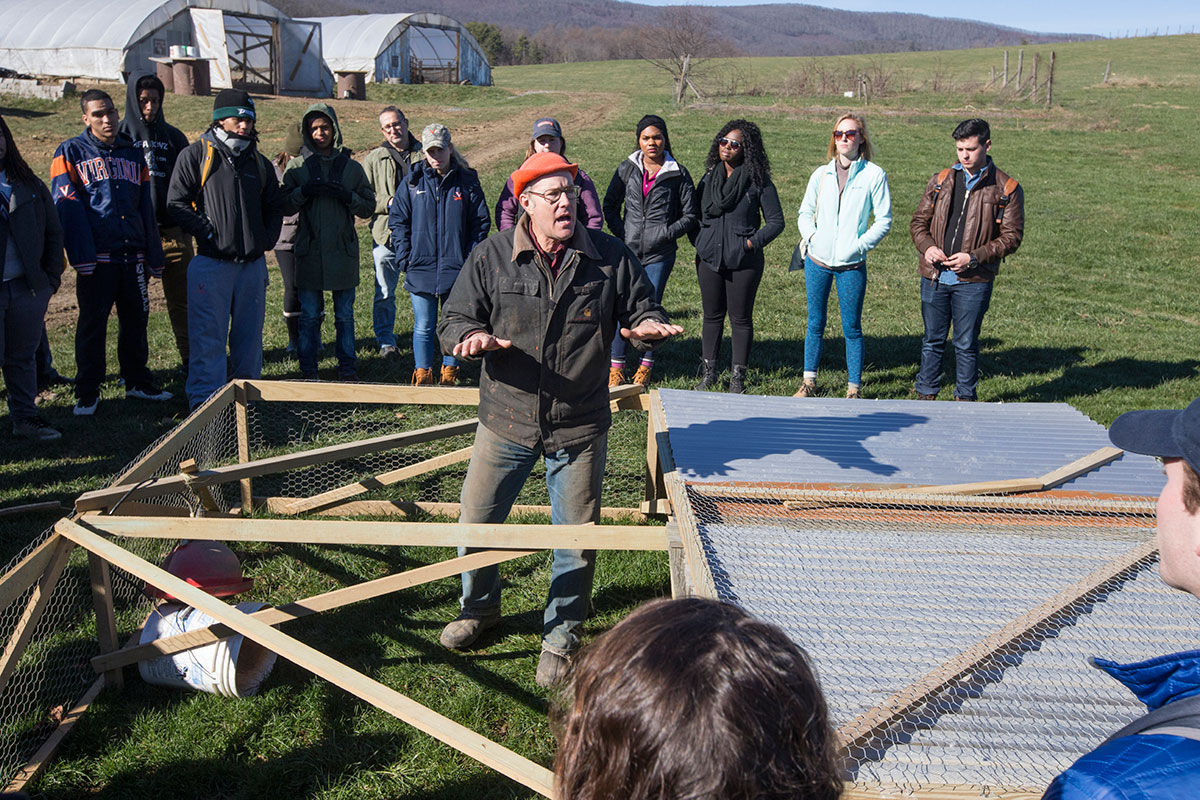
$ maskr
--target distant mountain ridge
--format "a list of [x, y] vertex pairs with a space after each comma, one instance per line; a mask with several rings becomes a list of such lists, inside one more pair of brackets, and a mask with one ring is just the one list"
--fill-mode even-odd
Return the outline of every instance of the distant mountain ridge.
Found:
[[[1084, 34], [1031, 32], [980, 22], [895, 12], [855, 12], [809, 5], [775, 3], [745, 6], [698, 6], [715, 19], [721, 35], [743, 54], [754, 56], [807, 56], [1007, 46], [1100, 38]], [[555, 35], [549, 26], [564, 30], [570, 27], [616, 29], [657, 25], [662, 7], [613, 0], [485, 0], [417, 0], [273, 0], [274, 5], [292, 16], [326, 16], [361, 13], [400, 13], [421, 11], [440, 13], [462, 22], [481, 21], [542, 38]]]

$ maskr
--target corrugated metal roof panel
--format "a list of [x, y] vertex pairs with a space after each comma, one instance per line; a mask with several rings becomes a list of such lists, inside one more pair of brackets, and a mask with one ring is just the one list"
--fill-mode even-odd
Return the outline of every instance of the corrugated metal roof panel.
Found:
[[[700, 482], [941, 484], [1037, 477], [1109, 445], [1106, 429], [1065, 403], [1009, 404], [767, 397], [663, 389], [661, 393], [675, 462], [685, 480]], [[1121, 459], [1060, 487], [1065, 489], [1143, 496], [1157, 496], [1165, 481], [1153, 458], [1126, 453]]]

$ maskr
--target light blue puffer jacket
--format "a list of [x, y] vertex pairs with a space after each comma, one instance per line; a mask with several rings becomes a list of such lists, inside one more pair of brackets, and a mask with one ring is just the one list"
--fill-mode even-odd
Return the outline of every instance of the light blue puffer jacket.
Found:
[[[802, 237], [808, 241], [808, 254], [815, 260], [829, 267], [840, 267], [855, 264], [864, 260], [868, 251], [876, 247], [890, 229], [892, 220], [890, 192], [885, 171], [872, 162], [859, 158], [851, 164], [846, 184], [839, 198], [835, 159], [814, 171], [810, 179], [799, 211], [798, 224]], [[872, 214], [875, 221], [867, 226]]]

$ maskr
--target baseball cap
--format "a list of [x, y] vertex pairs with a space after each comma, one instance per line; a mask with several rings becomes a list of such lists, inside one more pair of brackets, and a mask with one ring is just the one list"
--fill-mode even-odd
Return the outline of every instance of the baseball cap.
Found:
[[431, 123], [424, 128], [422, 132], [422, 145], [423, 149], [438, 148], [445, 148], [449, 147], [451, 140], [450, 132], [443, 124], [437, 123]]
[[1128, 412], [1117, 418], [1109, 430], [1109, 437], [1114, 445], [1128, 451], [1163, 458], [1182, 458], [1196, 471], [1200, 474], [1200, 397], [1181, 410], [1143, 410]]
[[556, 119], [549, 117], [537, 119], [533, 125], [531, 139], [536, 139], [544, 135], [551, 135], [562, 139], [562, 130], [560, 125]]
[[511, 176], [513, 183], [513, 196], [520, 196], [526, 186], [542, 177], [558, 172], [566, 171], [574, 178], [578, 171], [578, 164], [569, 163], [562, 155], [551, 152], [544, 152], [531, 155], [525, 161]]

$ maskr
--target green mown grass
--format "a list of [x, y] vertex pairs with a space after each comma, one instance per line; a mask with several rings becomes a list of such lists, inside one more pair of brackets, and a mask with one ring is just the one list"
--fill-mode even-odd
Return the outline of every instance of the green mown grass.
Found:
[[[876, 56], [883, 67], [905, 75], [905, 88], [864, 108], [895, 203], [893, 230], [871, 257], [863, 326], [868, 341], [864, 394], [878, 399], [907, 397], [916, 368], [921, 327], [909, 221], [928, 176], [954, 161], [950, 131], [959, 119], [982, 115], [992, 122], [995, 161], [1025, 187], [1027, 225], [1024, 246], [1003, 266], [983, 332], [981, 400], [1070, 403], [1105, 425], [1127, 408], [1182, 406], [1200, 393], [1200, 323], [1196, 231], [1200, 229], [1199, 36], [1057, 45], [1055, 104], [1050, 110], [983, 87], [1002, 50]], [[125, 691], [103, 694], [35, 788], [46, 797], [256, 797], [271, 793], [308, 797], [528, 797], [529, 792], [283, 661], [257, 698], [237, 701], [146, 687], [129, 672]], [[741, 76], [741, 91], [681, 109], [671, 108], [666, 78], [639, 61], [498, 68], [495, 88], [370, 86], [368, 103], [336, 103], [349, 145], [362, 152], [379, 138], [373, 112], [390, 101], [405, 107], [416, 128], [434, 119], [450, 124], [467, 155], [487, 151], [476, 163], [490, 202], [521, 158], [529, 121], [550, 109], [565, 120], [570, 156], [588, 170], [603, 192], [616, 165], [633, 147], [633, 124], [647, 111], [666, 116], [676, 154], [698, 180], [712, 135], [727, 118], [745, 116], [762, 126], [789, 227], [767, 251], [768, 268], [757, 301], [750, 385], [758, 394], [791, 394], [799, 382], [805, 311], [803, 279], [784, 268], [797, 237], [794, 218], [808, 174], [823, 161], [831, 120], [859, 101], [788, 94], [788, 76], [813, 60], [756, 58], [717, 65]], [[537, 555], [505, 566], [507, 622], [482, 650], [448, 654], [435, 643], [441, 624], [455, 614], [457, 583], [451, 579], [296, 624], [290, 631], [414, 698], [540, 762], [549, 764], [554, 744], [546, 721], [547, 695], [532, 684], [549, 559]], [[67, 434], [61, 443], [38, 446], [6, 440], [0, 466], [0, 505], [73, 497], [104, 482], [184, 414], [183, 400], [157, 405], [121, 400], [111, 351], [110, 376], [96, 420], [73, 419], [68, 397], [49, 403], [44, 414]], [[254, 598], [277, 602], [439, 559], [449, 552], [426, 549], [317, 548], [259, 545], [240, 549], [259, 581]], [[604, 630], [642, 601], [669, 591], [662, 554], [610, 553], [600, 559], [591, 634]], [[683, 244], [664, 304], [687, 332], [663, 351], [654, 377], [659, 386], [690, 388], [699, 354], [699, 305], [690, 246]], [[76, 105], [4, 99], [0, 106], [31, 162], [45, 176], [53, 146], [79, 128]], [[389, 365], [375, 357], [370, 319], [371, 266], [365, 229], [357, 323], [361, 377], [369, 381], [407, 382], [411, 364]], [[295, 376], [296, 365], [283, 356], [280, 284], [274, 280], [269, 293], [265, 372], [268, 377]], [[269, 98], [260, 104], [263, 150], [272, 154], [307, 101]], [[151, 366], [170, 390], [183, 394], [165, 313], [151, 320]], [[836, 303], [832, 303], [820, 384], [840, 394], [846, 371]], [[11, 554], [55, 519], [46, 515], [0, 518], [0, 547]], [[167, 114], [193, 136], [205, 127], [210, 100], [171, 97]], [[73, 327], [51, 331], [59, 366], [70, 375]], [[397, 326], [403, 342], [412, 318], [402, 298]], [[846, 57], [822, 61], [828, 69], [872, 59]], [[1051, 47], [1025, 48], [1027, 75], [1035, 49], [1048, 59]], [[494, 133], [519, 118], [520, 135]], [[1114, 77], [1099, 83], [1110, 57]]]

